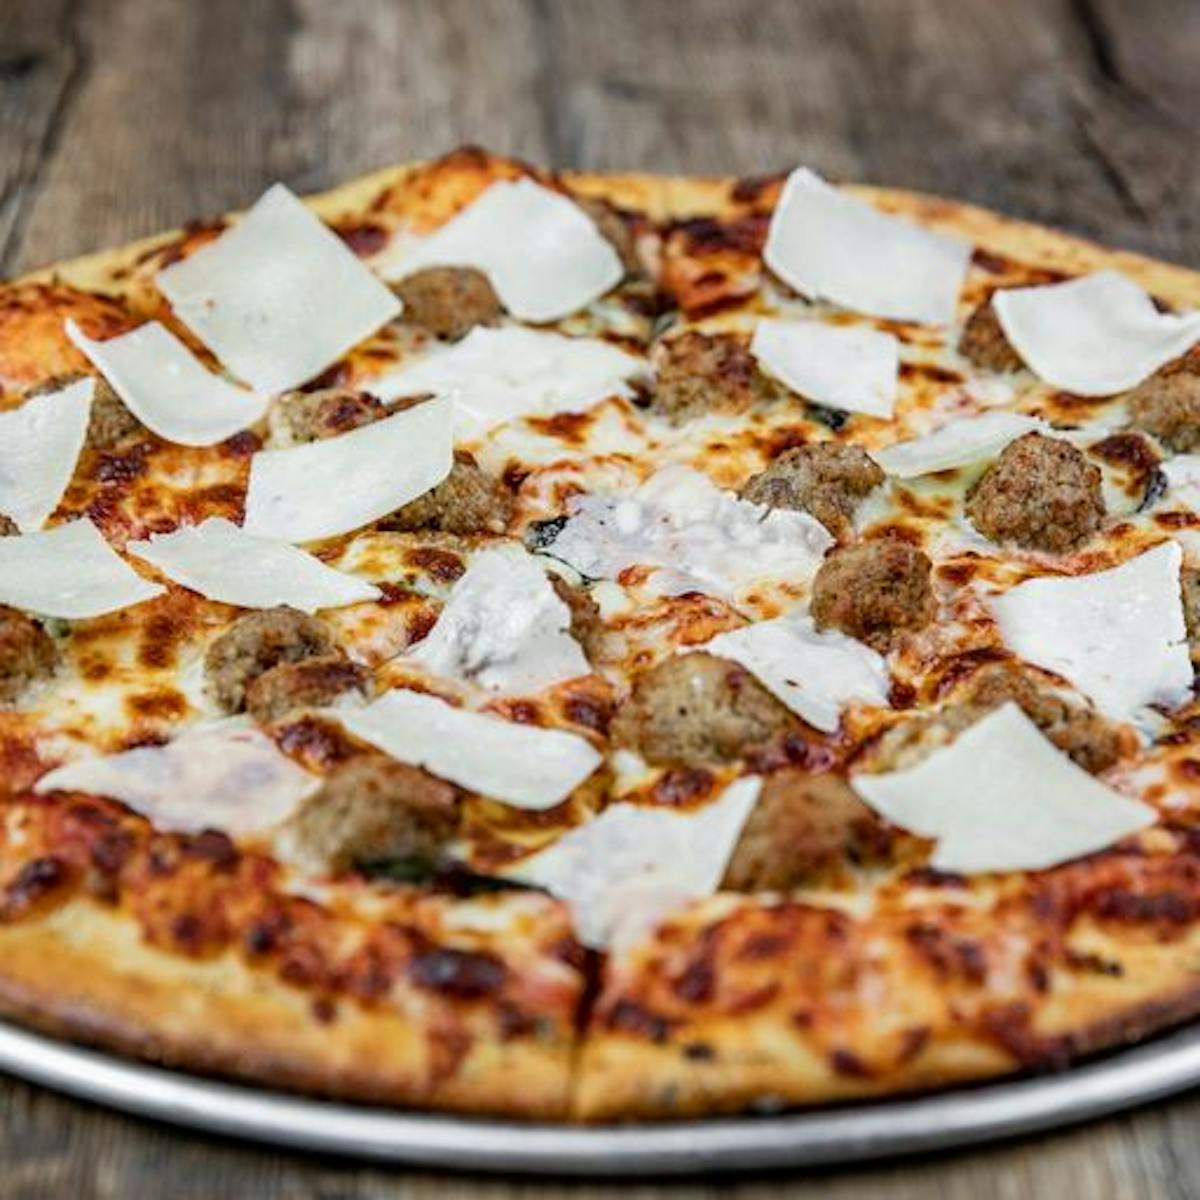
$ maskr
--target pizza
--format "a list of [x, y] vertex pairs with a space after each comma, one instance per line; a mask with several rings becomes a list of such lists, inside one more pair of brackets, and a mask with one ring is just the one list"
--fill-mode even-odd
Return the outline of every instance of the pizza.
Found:
[[354, 1101], [557, 1122], [679, 1118], [881, 1097], [1054, 1067], [1184, 1021], [1200, 1010], [1200, 722], [1192, 666], [1200, 651], [1200, 275], [935, 197], [829, 183], [807, 169], [751, 180], [549, 172], [472, 148], [370, 176], [305, 203], [277, 184], [247, 211], [44, 270], [0, 287], [0, 1013], [55, 1035], [183, 1069]]

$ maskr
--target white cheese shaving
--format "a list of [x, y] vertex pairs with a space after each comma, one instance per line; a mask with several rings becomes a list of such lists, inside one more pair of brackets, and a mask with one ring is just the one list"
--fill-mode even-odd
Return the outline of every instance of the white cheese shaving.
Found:
[[763, 319], [756, 326], [749, 348], [763, 370], [806, 399], [819, 404], [887, 419], [893, 415], [897, 391], [899, 364], [899, 341], [894, 335], [859, 326], [836, 326], [817, 321], [795, 321]]
[[658, 472], [629, 495], [587, 495], [570, 500], [567, 523], [544, 551], [590, 578], [614, 578], [627, 567], [640, 564], [659, 568], [650, 585], [662, 595], [698, 590], [729, 598], [748, 583], [770, 578], [797, 580], [811, 579], [833, 541], [827, 530], [809, 514], [757, 505], [720, 490], [704, 473], [676, 464]]
[[208, 371], [178, 338], [157, 321], [148, 322], [124, 334], [101, 341], [88, 338], [70, 318], [64, 323], [68, 336], [102, 374], [131, 412], [150, 430], [166, 440], [188, 446], [213, 446], [258, 421], [264, 414], [270, 398], [253, 394]]
[[718, 798], [690, 812], [617, 802], [586, 824], [567, 832], [551, 846], [512, 868], [511, 876], [546, 889], [570, 905], [577, 937], [586, 945], [602, 949], [617, 941], [626, 944], [690, 901], [710, 895], [717, 891], [744, 825], [762, 789], [758, 777], [744, 777], [727, 786]]
[[581, 208], [565, 196], [527, 179], [497, 182], [433, 234], [418, 241], [406, 240], [396, 261], [382, 263], [380, 269], [385, 278], [398, 279], [432, 266], [473, 266], [486, 274], [507, 311], [523, 321], [542, 322], [557, 320], [580, 309], [618, 284], [625, 273], [616, 251]]
[[147, 817], [157, 829], [186, 832], [214, 829], [235, 836], [262, 832], [289, 818], [297, 805], [320, 787], [320, 781], [282, 754], [266, 735], [239, 718], [189, 730], [164, 746], [141, 747], [110, 755], [83, 759], [52, 770], [36, 783], [35, 792], [74, 791], [97, 794], [118, 800]]
[[938, 870], [965, 873], [1046, 869], [1099, 850], [1155, 821], [1154, 809], [1120, 795], [1088, 774], [1052, 745], [1011, 701], [971, 726], [948, 747], [936, 751], [914, 767], [880, 775], [857, 774], [850, 780], [855, 791], [887, 820], [918, 835], [939, 840], [930, 864]]
[[1105, 396], [1131, 388], [1200, 339], [1200, 313], [1175, 314], [1159, 312], [1148, 294], [1130, 279], [1113, 270], [1103, 270], [1081, 278], [1046, 286], [997, 290], [991, 301], [1006, 336], [1028, 367], [1045, 382], [1080, 396]]
[[70, 481], [87, 433], [94, 382], [90, 379], [83, 379], [53, 392], [27, 399], [20, 407], [0, 413], [0, 512], [12, 519], [24, 533], [40, 529], [57, 507]]
[[1039, 419], [1008, 411], [995, 411], [952, 421], [928, 435], [896, 444], [874, 452], [875, 459], [888, 474], [900, 478], [911, 478], [968, 465], [997, 455], [1013, 440], [1031, 431], [1048, 432], [1049, 426]]
[[1167, 482], [1168, 497], [1191, 509], [1200, 509], [1200, 454], [1179, 454], [1163, 462], [1160, 468]]
[[252, 459], [245, 505], [245, 532], [291, 542], [305, 542], [346, 533], [390, 513], [434, 487], [449, 473], [453, 460], [452, 411], [448, 401], [434, 399], [336, 437], [284, 449], [259, 451]]
[[581, 649], [569, 632], [571, 615], [538, 562], [520, 546], [506, 545], [484, 550], [475, 556], [465, 574], [456, 584], [432, 631], [405, 658], [435, 675], [470, 682], [496, 693], [531, 693], [570, 678], [588, 674], [591, 669]]
[[318, 559], [288, 543], [248, 534], [224, 518], [209, 518], [197, 526], [184, 526], [170, 533], [152, 535], [148, 540], [128, 542], [125, 551], [161, 570], [168, 577], [210, 599], [247, 608], [269, 608], [282, 603], [309, 613], [379, 598], [379, 589], [370, 583], [327, 566]]
[[558, 805], [599, 766], [602, 757], [586, 739], [564, 731], [514, 723], [498, 717], [460, 709], [429, 695], [397, 688], [361, 709], [332, 709], [327, 711], [353, 733], [396, 759], [423, 768], [460, 786], [519, 808], [542, 811]]
[[438, 351], [372, 383], [371, 391], [383, 401], [424, 393], [447, 397], [454, 403], [456, 428], [461, 437], [477, 436], [497, 426], [523, 416], [547, 416], [566, 411], [581, 411], [608, 397], [631, 395], [628, 380], [646, 370], [644, 362], [601, 340], [512, 327], [493, 329], [480, 327], [452, 347]]
[[45, 530], [0, 539], [0, 603], [50, 617], [81, 619], [99, 616], [151, 599], [165, 591], [161, 586], [142, 578], [110, 547], [94, 524], [86, 518]]
[[763, 258], [778, 277], [807, 296], [828, 299], [843, 307], [884, 318], [943, 324], [952, 322], [972, 251], [971, 244], [959, 238], [927, 230], [908, 221], [882, 213], [869, 204], [834, 187], [806, 168], [798, 168], [789, 176], [771, 221]]
[[825, 733], [838, 730], [842, 708], [853, 702], [887, 707], [889, 676], [885, 660], [874, 650], [836, 630], [818, 631], [810, 617], [792, 614], [721, 633], [697, 649], [740, 663], [781, 701], [811, 725]]
[[183, 260], [160, 271], [155, 280], [180, 320], [221, 360], [225, 368], [261, 393], [276, 393], [299, 385], [315, 376], [401, 311], [397, 299], [321, 220], [280, 183], [270, 188], [237, 224]]
[[1082, 576], [1033, 579], [987, 601], [1005, 644], [1023, 659], [1061, 675], [1093, 699], [1102, 710], [1119, 719], [1129, 719], [1143, 706], [1157, 703], [1174, 707], [1188, 699], [1193, 675], [1188, 652], [1179, 578], [1182, 554], [1177, 544], [1167, 541], [1114, 568]]

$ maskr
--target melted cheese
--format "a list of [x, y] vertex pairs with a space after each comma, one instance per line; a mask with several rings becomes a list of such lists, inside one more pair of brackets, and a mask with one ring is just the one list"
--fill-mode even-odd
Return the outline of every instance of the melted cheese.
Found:
[[438, 484], [449, 472], [453, 461], [452, 412], [448, 401], [432, 400], [339, 436], [291, 448], [261, 451], [252, 458], [243, 525], [247, 533], [290, 542], [305, 542], [347, 533], [400, 508]]
[[883, 214], [870, 205], [835, 188], [808, 169], [798, 167], [788, 179], [771, 221], [763, 256], [768, 266], [786, 283], [807, 296], [828, 299], [841, 306], [878, 317], [943, 324], [952, 322], [972, 250], [970, 244], [956, 237], [929, 231], [908, 221]]
[[20, 407], [0, 413], [0, 512], [12, 519], [24, 533], [40, 529], [56, 508], [72, 477], [77, 459], [86, 439], [94, 382], [85, 378], [53, 392], [27, 399]]
[[399, 302], [330, 229], [281, 184], [271, 187], [236, 225], [183, 260], [160, 271], [156, 282], [180, 320], [237, 376], [262, 393], [273, 393], [293, 388], [315, 376], [400, 313]]
[[125, 551], [158, 568], [169, 578], [213, 600], [248, 608], [269, 608], [282, 603], [309, 613], [375, 599], [381, 595], [377, 587], [330, 567], [291, 544], [249, 535], [224, 518], [211, 518], [196, 526], [183, 526], [169, 534], [153, 535], [148, 540], [128, 542]]
[[875, 453], [876, 462], [890, 475], [900, 478], [913, 478], [972, 464], [996, 456], [1012, 441], [1035, 429], [1044, 432], [1049, 429], [1045, 422], [1018, 413], [995, 411], [952, 421], [930, 434], [887, 447]]
[[405, 659], [432, 674], [475, 684], [495, 693], [530, 693], [590, 672], [590, 667], [577, 642], [570, 636], [570, 611], [556, 593], [540, 564], [519, 546], [507, 545], [481, 551], [455, 586], [432, 631]]
[[851, 785], [868, 804], [894, 825], [939, 841], [930, 864], [937, 869], [963, 873], [1045, 869], [1102, 849], [1155, 821], [1155, 812], [1148, 806], [1123, 797], [1095, 779], [1055, 748], [1014, 703], [1008, 703], [967, 729], [949, 747], [938, 750], [912, 768], [881, 775], [854, 775]]

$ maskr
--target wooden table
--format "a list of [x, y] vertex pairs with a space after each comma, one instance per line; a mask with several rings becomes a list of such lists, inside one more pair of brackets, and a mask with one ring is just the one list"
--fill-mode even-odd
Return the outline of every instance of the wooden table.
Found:
[[[1200, 4], [1169, 0], [410, 0], [0, 0], [0, 274], [6, 275], [246, 203], [277, 178], [301, 191], [319, 189], [363, 170], [473, 141], [549, 164], [688, 172], [756, 172], [803, 161], [831, 175], [942, 192], [1200, 267], [1200, 156], [1193, 116], [1200, 110]], [[552, 1197], [877, 1197], [1191, 1197], [1200, 1189], [1200, 1098], [1184, 1098], [1078, 1130], [977, 1152], [851, 1171], [692, 1184], [582, 1187], [389, 1171], [250, 1148], [117, 1116], [16, 1083], [0, 1083], [0, 1199], [41, 1196], [182, 1197]]]

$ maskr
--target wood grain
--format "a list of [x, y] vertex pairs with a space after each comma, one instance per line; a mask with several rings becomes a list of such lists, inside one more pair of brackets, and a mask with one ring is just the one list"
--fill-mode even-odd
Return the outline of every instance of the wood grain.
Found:
[[[1200, 267], [1200, 156], [1194, 115], [1200, 108], [1200, 5], [1185, 0], [651, 0], [5, 0], [0, 5], [0, 273], [8, 274], [245, 203], [275, 178], [307, 191], [389, 162], [430, 154], [467, 140], [557, 165], [751, 174], [805, 161], [829, 174], [945, 193]], [[620, 1186], [437, 1176], [273, 1152], [132, 1120], [14, 1082], [0, 1083], [0, 1200], [49, 1196], [129, 1198], [251, 1196], [267, 1199], [534, 1200], [562, 1196], [748, 1200], [952, 1197], [965, 1199], [1191, 1197], [1200, 1189], [1199, 1098], [1186, 1098], [1061, 1134], [923, 1161], [766, 1178]]]

